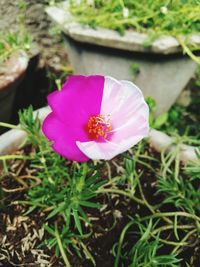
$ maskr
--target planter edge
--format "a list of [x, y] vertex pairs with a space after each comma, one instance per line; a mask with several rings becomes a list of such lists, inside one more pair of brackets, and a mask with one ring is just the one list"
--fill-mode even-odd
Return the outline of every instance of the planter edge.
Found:
[[[162, 152], [164, 150], [168, 151], [173, 151], [176, 149], [176, 145], [173, 138], [166, 134], [166, 133], [153, 129], [151, 129], [148, 139], [148, 143], [158, 152]], [[197, 162], [199, 163], [200, 161], [197, 156], [195, 151], [196, 151], [197, 148], [194, 146], [187, 145], [183, 144], [180, 144], [180, 159], [182, 162], [182, 163], [186, 165], [191, 162]]]
[[[78, 23], [68, 10], [68, 6], [67, 2], [63, 2], [62, 7], [54, 6], [50, 6], [45, 9], [46, 13], [50, 16], [53, 21], [60, 25], [63, 32], [69, 36], [73, 39], [77, 41], [96, 45], [120, 49], [129, 51], [142, 52], [149, 52], [157, 54], [169, 54], [180, 53], [182, 50], [178, 41], [175, 37], [170, 36], [162, 36], [153, 42], [151, 46], [147, 48], [144, 47], [144, 42], [148, 35], [144, 33], [139, 33], [133, 30], [125, 31], [125, 34], [122, 36], [116, 31], [99, 27], [95, 30], [88, 26]], [[193, 34], [188, 38], [190, 44], [196, 45], [200, 45], [200, 34]], [[184, 37], [181, 38], [185, 39]]]
[[[11, 153], [18, 149], [21, 144], [23, 144], [24, 141], [27, 135], [23, 130], [17, 129], [14, 129], [10, 130], [1, 135], [0, 136], [0, 155], [10, 154]], [[50, 111], [50, 108], [48, 107], [44, 107], [34, 111], [34, 115], [35, 117], [37, 113], [39, 113], [39, 117], [41, 120], [42, 121]]]

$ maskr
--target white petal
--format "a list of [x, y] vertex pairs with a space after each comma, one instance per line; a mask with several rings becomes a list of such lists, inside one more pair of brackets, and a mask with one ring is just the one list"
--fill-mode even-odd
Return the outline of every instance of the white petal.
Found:
[[76, 143], [80, 150], [88, 157], [95, 160], [99, 159], [103, 159], [107, 160], [111, 159], [117, 155], [124, 152], [129, 149], [136, 144], [143, 138], [147, 136], [149, 132], [149, 125], [148, 121], [149, 111], [148, 107], [144, 100], [142, 93], [139, 88], [132, 83], [127, 81], [118, 81], [113, 78], [109, 77], [105, 77], [104, 89], [102, 101], [100, 114], [105, 115], [110, 115], [110, 121], [113, 128], [112, 132], [111, 141], [99, 142], [92, 141], [90, 142], [81, 142], [77, 141]]
[[83, 142], [77, 141], [76, 143], [78, 147], [85, 155], [91, 159], [96, 160], [102, 159], [107, 160], [109, 160], [118, 155], [124, 152], [132, 147], [140, 141], [144, 136], [134, 136], [134, 137], [123, 140], [119, 143], [118, 144], [113, 142], [107, 141], [103, 143], [93, 141], [87, 142]]
[[[113, 126], [113, 130], [116, 134], [113, 136], [115, 141], [116, 135], [123, 133], [124, 137], [135, 135], [142, 135], [147, 136], [149, 129], [148, 125], [149, 109], [145, 101], [142, 93], [138, 87], [132, 83], [128, 81], [118, 81], [113, 78], [109, 77], [105, 77], [104, 89], [101, 107], [101, 114], [110, 115], [111, 125]], [[145, 130], [141, 133], [142, 128]]]

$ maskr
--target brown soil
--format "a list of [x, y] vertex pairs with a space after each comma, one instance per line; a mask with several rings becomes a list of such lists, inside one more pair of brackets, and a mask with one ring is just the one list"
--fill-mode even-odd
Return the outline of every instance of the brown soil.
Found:
[[[16, 178], [16, 172], [20, 176], [30, 174], [28, 165], [19, 160], [11, 161], [11, 167], [8, 175], [1, 175], [1, 183], [4, 193], [4, 197], [1, 201], [2, 206], [0, 216], [0, 262], [5, 266], [24, 266], [45, 267], [49, 266], [58, 267], [65, 266], [61, 259], [55, 258], [55, 251], [43, 247], [38, 249], [38, 245], [45, 239], [49, 237], [42, 227], [45, 222], [45, 213], [35, 210], [29, 214], [24, 214], [28, 207], [23, 204], [16, 204], [16, 201], [25, 199], [25, 194], [24, 185], [19, 182]], [[114, 258], [111, 252], [113, 246], [118, 240], [121, 232], [124, 227], [130, 220], [128, 216], [133, 216], [136, 214], [143, 216], [150, 214], [149, 210], [143, 206], [137, 204], [128, 198], [113, 194], [101, 195], [92, 201], [102, 203], [104, 208], [100, 210], [88, 208], [85, 210], [92, 223], [92, 231], [92, 235], [83, 241], [91, 252], [96, 262], [96, 267], [113, 267], [114, 262]], [[138, 166], [138, 172], [145, 171], [141, 179], [145, 196], [151, 204], [158, 204], [163, 199], [162, 195], [155, 196], [155, 183], [156, 179], [155, 174], [142, 166]], [[190, 241], [190, 246], [185, 247], [181, 256], [183, 259], [193, 263], [190, 267], [197, 267], [200, 253], [200, 245], [197, 237], [193, 236]], [[73, 253], [73, 248], [69, 257], [72, 267], [93, 267], [92, 262], [85, 260], [85, 256], [81, 259]], [[137, 240], [138, 236], [134, 234], [128, 234], [125, 239], [126, 249], [131, 248]], [[111, 162], [112, 173], [116, 173], [116, 168], [114, 164], [122, 162], [120, 155]], [[161, 254], [169, 254], [171, 250], [171, 246], [165, 245], [160, 251]], [[100, 171], [102, 179], [107, 179], [107, 169], [101, 166]], [[173, 233], [169, 230], [161, 238], [173, 240]], [[159, 155], [148, 147], [148, 154], [159, 159]], [[175, 211], [174, 207], [166, 205], [162, 211]], [[62, 218], [57, 215], [57, 222], [62, 226]], [[83, 232], [87, 233], [91, 231], [86, 224]], [[151, 167], [159, 169], [158, 163], [156, 163]], [[132, 226], [131, 232], [136, 231], [136, 226]], [[124, 266], [129, 266], [129, 262], [127, 261]], [[30, 148], [26, 148], [26, 153], [30, 151]], [[121, 184], [122, 190], [126, 185]], [[25, 186], [29, 186], [28, 179]], [[138, 191], [135, 196], [139, 196]], [[24, 153], [24, 150], [18, 153]], [[184, 262], [181, 266], [185, 266]]]

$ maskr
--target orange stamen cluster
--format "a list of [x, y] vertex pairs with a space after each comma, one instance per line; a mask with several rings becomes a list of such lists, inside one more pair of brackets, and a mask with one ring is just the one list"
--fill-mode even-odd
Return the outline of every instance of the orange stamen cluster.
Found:
[[88, 121], [87, 126], [87, 130], [89, 135], [91, 139], [97, 139], [102, 138], [106, 139], [108, 136], [109, 132], [111, 132], [112, 128], [108, 114], [107, 116], [103, 115], [97, 115], [95, 116], [91, 116]]

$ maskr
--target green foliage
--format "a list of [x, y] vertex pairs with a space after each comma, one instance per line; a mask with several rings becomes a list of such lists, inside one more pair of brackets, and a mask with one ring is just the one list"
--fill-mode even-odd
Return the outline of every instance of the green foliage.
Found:
[[25, 12], [27, 10], [28, 4], [25, 0], [17, 0], [18, 8], [23, 12]]
[[25, 20], [25, 13], [27, 9], [28, 5], [28, 3], [24, 0], [17, 0], [16, 3], [16, 7], [18, 8], [17, 25], [18, 25], [17, 29], [13, 30], [1, 31], [0, 34], [0, 65], [4, 63], [5, 61], [9, 59], [12, 54], [17, 54], [20, 50], [26, 51], [30, 50], [32, 42], [32, 38], [29, 33], [26, 27]]
[[29, 50], [31, 46], [32, 40], [30, 36], [27, 31], [23, 31], [19, 32], [5, 32], [0, 34], [0, 63], [2, 63], [8, 59], [13, 53], [15, 53], [20, 50], [25, 50], [25, 51]]
[[200, 118], [199, 113], [198, 111], [200, 102], [199, 93], [198, 91], [192, 95], [192, 99], [190, 105], [186, 107], [184, 107], [178, 104], [175, 104], [168, 112], [167, 120], [159, 127], [161, 130], [171, 135], [176, 135], [188, 137], [188, 141], [187, 142], [192, 144], [193, 143], [199, 145], [200, 143], [198, 142], [200, 137], [200, 127], [199, 122], [198, 124]]
[[72, 216], [78, 230], [82, 235], [81, 218], [90, 223], [82, 207], [98, 208], [102, 207], [98, 203], [94, 203], [89, 200], [96, 196], [96, 191], [104, 182], [98, 182], [98, 176], [96, 172], [94, 172], [88, 177], [89, 172], [88, 167], [86, 164], [80, 166], [75, 162], [70, 168], [66, 166], [64, 159], [58, 155], [49, 147], [49, 143], [40, 131], [41, 124], [37, 114], [34, 119], [32, 107], [22, 112], [19, 113], [21, 126], [28, 134], [28, 142], [38, 147], [38, 151], [34, 156], [31, 163], [32, 168], [40, 171], [38, 172], [38, 176], [41, 180], [41, 185], [34, 188], [28, 192], [30, 201], [37, 206], [43, 205], [49, 207], [52, 209], [47, 218], [48, 219], [60, 214], [64, 217], [67, 226], [69, 226], [71, 217]]
[[3, 32], [0, 32], [0, 65], [10, 58], [9, 57], [13, 54], [15, 54], [21, 50], [26, 51], [30, 50], [32, 43], [32, 38], [28, 31], [26, 27], [25, 20], [25, 13], [27, 9], [28, 5], [27, 1], [23, 0], [17, 0], [16, 3], [17, 8], [18, 6], [18, 11], [17, 22], [18, 26], [16, 30], [12, 30]]
[[166, 112], [164, 113], [163, 113], [157, 117], [156, 118], [153, 125], [153, 128], [159, 129], [162, 125], [166, 123], [168, 118], [168, 113]]
[[196, 151], [196, 153], [198, 161], [194, 162], [189, 162], [191, 163], [187, 165], [184, 169], [186, 174], [191, 176], [193, 180], [194, 179], [198, 179], [199, 178], [200, 180], [200, 174], [199, 176], [200, 172], [200, 148], [197, 148]]
[[[36, 187], [34, 187], [28, 191], [26, 203], [30, 204], [31, 206], [27, 213], [31, 212], [36, 208], [44, 208], [48, 210], [48, 214], [46, 214], [46, 219], [47, 221], [61, 217], [65, 220], [60, 230], [61, 234], [62, 246], [66, 246], [71, 244], [71, 242], [68, 238], [72, 235], [76, 235], [75, 227], [77, 229], [79, 234], [83, 237], [83, 229], [82, 225], [90, 224], [89, 218], [84, 210], [86, 208], [101, 208], [100, 204], [91, 200], [97, 195], [96, 191], [106, 182], [102, 181], [99, 181], [98, 175], [96, 171], [92, 170], [92, 165], [82, 164], [81, 166], [77, 163], [67, 166], [65, 160], [54, 152], [50, 147], [49, 143], [41, 132], [41, 124], [38, 115], [34, 116], [32, 106], [30, 108], [19, 113], [21, 128], [27, 132], [28, 136], [27, 143], [34, 145], [37, 149], [32, 158], [30, 168], [34, 174], [35, 172], [40, 180], [40, 184]], [[46, 242], [50, 247], [56, 245], [56, 235], [54, 238]], [[45, 225], [45, 229], [50, 233], [50, 226]], [[75, 245], [73, 247], [77, 248]]]
[[26, 109], [23, 111], [19, 111], [19, 120], [21, 129], [25, 131], [27, 133], [28, 143], [35, 145], [38, 145], [41, 141], [42, 140], [46, 140], [43, 136], [40, 131], [41, 127], [41, 122], [39, 118], [39, 114], [37, 113], [35, 117], [33, 114], [33, 109], [31, 105], [30, 107]]
[[178, 260], [174, 254], [168, 255], [157, 255], [160, 247], [159, 240], [159, 234], [156, 239], [152, 241], [148, 241], [140, 239], [132, 249], [131, 252], [130, 256], [133, 260], [129, 267], [146, 267], [144, 266], [155, 267], [159, 266], [166, 267], [170, 267], [181, 266], [176, 264], [181, 260]]
[[156, 117], [155, 118], [154, 114], [156, 110], [156, 104], [155, 100], [151, 97], [147, 97], [146, 100], [147, 103], [149, 107], [149, 123], [152, 128], [159, 129], [167, 122], [168, 118], [168, 113], [166, 112], [163, 113]]
[[156, 103], [155, 101], [152, 97], [148, 96], [150, 97], [146, 97], [146, 100], [145, 98], [147, 105], [148, 103], [149, 109], [149, 123], [150, 127], [153, 127], [154, 121], [154, 113], [156, 109]]
[[[135, 267], [155, 267], [159, 266], [166, 267], [176, 267], [181, 266], [177, 263], [181, 261], [178, 259], [176, 253], [172, 253], [169, 255], [160, 254], [159, 250], [162, 246], [160, 242], [160, 233], [158, 233], [153, 240], [152, 238], [152, 234], [155, 230], [155, 229], [159, 221], [155, 221], [154, 225], [151, 219], [146, 225], [142, 224], [139, 219], [131, 219], [129, 223], [125, 226], [121, 234], [120, 239], [118, 244], [113, 247], [113, 253], [115, 256], [115, 262], [114, 267], [122, 266]], [[123, 241], [126, 235], [132, 236], [132, 239], [135, 239], [134, 235], [139, 235], [138, 241], [133, 242], [133, 246], [127, 251], [126, 245]], [[119, 260], [120, 256], [125, 264], [119, 265]], [[137, 226], [137, 231], [131, 231], [130, 229]], [[116, 250], [117, 247], [117, 254]]]
[[[94, 26], [101, 26], [118, 30], [120, 26], [122, 29], [133, 28], [139, 31], [155, 30], [157, 34], [164, 33], [178, 33], [185, 34], [193, 32], [199, 32], [200, 28], [200, 18], [199, 20], [200, 2], [189, 0], [183, 5], [180, 1], [159, 1], [154, 1], [150, 0], [146, 1], [136, 1], [126, 0], [122, 1], [104, 0], [94, 0], [94, 5], [88, 5], [86, 0], [82, 0], [80, 5], [76, 5], [76, 1], [71, 0], [71, 10], [80, 22]], [[128, 17], [124, 16], [123, 11], [124, 7], [128, 8], [129, 12]], [[165, 7], [166, 12], [162, 10]]]
[[[138, 266], [144, 267], [171, 266], [178, 267], [182, 261], [178, 255], [177, 251], [181, 251], [181, 247], [187, 245], [185, 241], [199, 231], [200, 224], [200, 218], [195, 216], [200, 212], [198, 203], [200, 198], [199, 183], [199, 175], [200, 171], [199, 164], [195, 163], [183, 169], [183, 174], [180, 176], [181, 168], [180, 160], [178, 161], [178, 154], [162, 156], [167, 158], [161, 161], [159, 175], [157, 173], [156, 189], [155, 196], [159, 198], [162, 197], [159, 205], [153, 207], [147, 200], [144, 192], [146, 192], [140, 181], [147, 174], [138, 175], [137, 170], [137, 165], [140, 164], [150, 169], [154, 159], [145, 156], [142, 146], [141, 144], [134, 152], [134, 160], [130, 158], [125, 157], [125, 170], [128, 175], [132, 174], [132, 181], [134, 181], [134, 194], [139, 187], [142, 202], [153, 214], [142, 218], [136, 214], [122, 230], [119, 240], [113, 247], [112, 252], [115, 258], [115, 263], [114, 267], [123, 266], [135, 267]], [[165, 243], [175, 248], [169, 253], [165, 254], [161, 251]], [[172, 210], [176, 211], [164, 213], [159, 211], [168, 208]], [[192, 217], [195, 220], [189, 225], [188, 223]], [[172, 241], [171, 238], [174, 235], [176, 242]], [[184, 178], [185, 173], [192, 175]], [[131, 249], [130, 247], [130, 240], [133, 240]], [[163, 226], [161, 221], [165, 222]], [[196, 224], [196, 229], [193, 224], [193, 223]], [[183, 231], [185, 236], [183, 238]], [[129, 178], [128, 183], [130, 184]]]
[[137, 74], [139, 74], [140, 70], [139, 64], [135, 63], [132, 63], [131, 66], [130, 66], [133, 77], [136, 78]]
[[[44, 243], [44, 245], [48, 246], [49, 249], [56, 247], [56, 256], [59, 256], [60, 254], [59, 245], [58, 247], [57, 232], [56, 234], [57, 230], [58, 232], [57, 225], [50, 227], [49, 227], [47, 223], [46, 225], [45, 223], [44, 228], [51, 237], [49, 240], [45, 240]], [[73, 243], [72, 238], [76, 238], [78, 236], [74, 235], [70, 230], [69, 232], [69, 228], [64, 228], [64, 227], [60, 230], [60, 234], [59, 236], [62, 241], [62, 245], [66, 248], [64, 249], [68, 249], [69, 245], [73, 245]], [[43, 244], [40, 245], [43, 246]]]
[[200, 68], [199, 65], [196, 72], [196, 76], [195, 83], [197, 87], [200, 87]]
[[[192, 0], [184, 1], [184, 5], [181, 1], [161, 1], [143, 0], [139, 1], [123, 0], [116, 1], [114, 0], [94, 0], [92, 5], [88, 4], [87, 0], [82, 0], [78, 6], [76, 0], [71, 0], [70, 9], [72, 13], [80, 23], [91, 26], [92, 28], [101, 27], [117, 30], [120, 34], [124, 33], [126, 29], [133, 29], [139, 32], [144, 32], [148, 33], [148, 36], [144, 42], [144, 46], [146, 47], [150, 46], [155, 39], [162, 35], [171, 35], [176, 37], [182, 47], [184, 53], [188, 54], [190, 57], [198, 63], [200, 63], [200, 59], [192, 53], [192, 50], [198, 50], [199, 47], [188, 46], [187, 42], [178, 37], [181, 35], [188, 35], [192, 33], [198, 33], [200, 30], [200, 19], [199, 15], [200, 11], [200, 2]], [[124, 9], [128, 10], [128, 14], [125, 15]]]
[[[21, 128], [27, 132], [27, 143], [31, 149], [30, 155], [26, 164], [32, 176], [36, 177], [39, 182], [36, 187], [30, 180], [31, 186], [25, 194], [25, 199], [17, 202], [30, 206], [26, 214], [35, 211], [44, 213], [45, 221], [44, 228], [46, 232], [46, 239], [41, 245], [54, 249], [57, 256], [62, 256], [66, 266], [70, 266], [68, 256], [77, 254], [81, 258], [88, 259], [95, 267], [95, 260], [88, 248], [88, 239], [95, 231], [93, 221], [89, 218], [97, 211], [101, 214], [101, 203], [115, 211], [119, 208], [112, 204], [113, 198], [120, 202], [125, 202], [127, 206], [135, 209], [119, 219], [114, 216], [114, 224], [108, 231], [122, 229], [119, 239], [114, 245], [112, 251], [115, 260], [114, 267], [155, 267], [159, 266], [168, 267], [177, 267], [187, 263], [182, 260], [182, 251], [197, 243], [200, 226], [200, 216], [199, 201], [200, 197], [199, 182], [200, 167], [199, 162], [193, 163], [183, 168], [179, 159], [179, 145], [175, 151], [167, 153], [162, 152], [160, 157], [148, 147], [145, 141], [141, 142], [131, 150], [125, 153], [115, 160], [105, 163], [92, 161], [81, 164], [67, 161], [58, 155], [51, 149], [50, 144], [43, 135], [41, 131], [41, 125], [38, 115], [33, 115], [32, 107], [19, 113]], [[155, 102], [149, 97], [148, 102], [151, 110], [155, 111]], [[3, 159], [6, 176], [10, 171], [5, 163], [8, 155], [4, 155]], [[25, 155], [9, 155], [13, 157], [20, 156], [15, 159], [25, 160]], [[200, 159], [200, 153], [197, 149], [197, 154]], [[180, 136], [178, 142], [183, 142]], [[119, 223], [120, 227], [114, 228]]]
[[199, 68], [198, 68], [194, 82], [194, 83], [191, 87], [190, 91], [190, 96], [187, 96], [190, 102], [186, 106], [176, 103], [171, 107], [169, 111], [162, 114], [156, 117], [155, 116], [156, 108], [156, 104], [155, 100], [150, 97], [147, 97], [146, 100], [150, 110], [149, 121], [151, 127], [165, 132], [166, 133], [173, 136], [178, 139], [182, 139], [182, 142], [187, 143], [193, 145], [200, 145], [200, 123], [199, 125], [200, 117], [199, 109], [200, 101], [200, 92], [198, 89], [198, 83], [200, 75]]
[[163, 179], [162, 177], [158, 177], [157, 190], [158, 188], [157, 193], [161, 193], [160, 192], [164, 193], [165, 198], [164, 198], [162, 204], [166, 203], [175, 205], [178, 209], [179, 208], [183, 210], [186, 210], [191, 213], [196, 213], [200, 212], [199, 200], [200, 194], [200, 188], [196, 186], [200, 177], [194, 179], [194, 177], [190, 178], [189, 177], [185, 178], [184, 178], [180, 176], [178, 182], [173, 175], [167, 177], [167, 179]]

